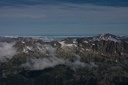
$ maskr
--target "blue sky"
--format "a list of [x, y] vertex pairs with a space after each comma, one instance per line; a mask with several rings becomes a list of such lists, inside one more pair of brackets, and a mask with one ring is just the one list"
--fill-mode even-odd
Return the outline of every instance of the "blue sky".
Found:
[[123, 35], [127, 35], [128, 33], [128, 0], [0, 0], [0, 35], [24, 35], [22, 36], [31, 35], [72, 35], [91, 34], [110, 33]]

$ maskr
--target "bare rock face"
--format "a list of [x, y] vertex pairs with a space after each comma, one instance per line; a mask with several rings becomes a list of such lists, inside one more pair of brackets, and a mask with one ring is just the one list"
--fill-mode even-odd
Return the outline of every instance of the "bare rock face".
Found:
[[78, 45], [81, 49], [82, 46], [85, 50], [90, 50], [94, 52], [96, 52], [100, 55], [107, 56], [127, 56], [128, 52], [128, 43], [124, 41], [123, 42], [120, 38], [113, 35], [107, 34], [103, 34], [105, 35], [99, 35], [95, 37], [89, 38], [83, 38], [76, 40], [78, 41]]
[[[66, 85], [114, 85], [127, 85], [128, 83], [128, 37], [123, 36], [123, 37], [116, 36], [108, 33], [106, 34], [101, 34], [96, 36], [90, 37], [71, 37], [60, 39], [49, 41], [45, 41], [41, 38], [23, 37], [0, 37], [0, 59], [4, 59], [5, 61], [0, 60], [0, 85], [54, 85], [61, 85], [59, 84]], [[13, 56], [9, 54], [13, 52]], [[10, 50], [14, 50], [15, 51], [10, 51]], [[7, 44], [2, 44], [5, 43]]]

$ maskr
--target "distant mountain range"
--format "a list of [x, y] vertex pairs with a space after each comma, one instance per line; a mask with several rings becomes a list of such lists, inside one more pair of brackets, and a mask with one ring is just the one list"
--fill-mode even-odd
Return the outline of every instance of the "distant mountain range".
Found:
[[[96, 36], [90, 37], [83, 37], [85, 36], [79, 37], [70, 37], [64, 38], [66, 37], [60, 38], [62, 37], [55, 38], [48, 40], [50, 38], [42, 37], [0, 37], [0, 84], [3, 85], [11, 85], [9, 84], [16, 85], [61, 85], [59, 84], [68, 85], [127, 85], [128, 83], [128, 36], [116, 36], [108, 33], [106, 34], [100, 34]], [[21, 82], [20, 84], [17, 82]]]

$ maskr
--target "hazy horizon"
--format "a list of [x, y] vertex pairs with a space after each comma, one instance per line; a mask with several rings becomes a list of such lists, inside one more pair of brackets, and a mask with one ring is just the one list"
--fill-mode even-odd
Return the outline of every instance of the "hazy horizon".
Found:
[[[12, 35], [7, 35], [9, 34], [5, 35], [0, 35], [1, 38], [3, 36], [8, 37], [12, 37], [10, 36], [14, 37], [12, 36], [17, 37], [76, 37], [74, 36], [78, 37], [76, 36], [87, 37], [96, 36], [100, 34], [108, 34], [106, 33], [99, 33], [95, 34], [91, 33], [92, 34], [37, 34], [33, 35], [35, 34], [31, 35], [14, 35], [16, 34]], [[128, 34], [120, 34], [108, 33], [110, 34], [118, 36], [128, 36]]]

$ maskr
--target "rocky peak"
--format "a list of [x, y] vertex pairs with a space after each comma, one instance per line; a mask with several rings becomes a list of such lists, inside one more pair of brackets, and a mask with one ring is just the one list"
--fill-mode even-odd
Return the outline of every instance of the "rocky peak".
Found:
[[64, 41], [65, 44], [73, 44], [73, 39], [68, 37], [69, 38], [67, 38], [61, 41]]
[[95, 41], [98, 41], [103, 40], [108, 41], [121, 42], [121, 39], [120, 41], [119, 37], [116, 36], [108, 33], [104, 34], [106, 33], [102, 34], [100, 34], [96, 36], [93, 37], [94, 42]]

